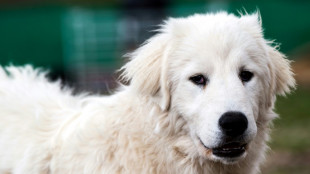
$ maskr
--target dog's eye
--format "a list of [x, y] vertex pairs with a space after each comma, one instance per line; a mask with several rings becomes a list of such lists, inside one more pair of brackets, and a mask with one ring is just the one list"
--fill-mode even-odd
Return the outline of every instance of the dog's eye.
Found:
[[249, 71], [243, 70], [242, 70], [239, 75], [240, 78], [242, 82], [247, 82], [251, 80], [253, 76], [253, 73]]
[[193, 76], [189, 78], [194, 84], [199, 85], [205, 86], [206, 85], [206, 81], [207, 81], [206, 77], [205, 77], [202, 75], [197, 75]]

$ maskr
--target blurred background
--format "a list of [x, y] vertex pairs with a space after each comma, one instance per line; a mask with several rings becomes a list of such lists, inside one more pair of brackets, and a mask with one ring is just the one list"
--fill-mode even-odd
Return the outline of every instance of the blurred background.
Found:
[[276, 120], [270, 144], [272, 150], [268, 153], [267, 162], [263, 168], [263, 173], [272, 174], [310, 174], [310, 1], [302, 0], [187, 0], [63, 0], [0, 0], [0, 65], [7, 65], [11, 64], [18, 65], [29, 64], [51, 70], [50, 78], [55, 79], [61, 78], [67, 84], [79, 90], [85, 90], [97, 93], [107, 93], [115, 88], [117, 76], [114, 72], [126, 61], [122, 56], [136, 48], [146, 39], [155, 34], [154, 30], [160, 22], [169, 16], [176, 17], [183, 17], [195, 13], [215, 12], [222, 10], [237, 14], [244, 9], [251, 13], [259, 8], [262, 16], [265, 36], [268, 39], [274, 39], [281, 44], [280, 50], [286, 54], [288, 58], [294, 61], [293, 65], [298, 85], [297, 90], [287, 97], [279, 97], [275, 107], [281, 118]]

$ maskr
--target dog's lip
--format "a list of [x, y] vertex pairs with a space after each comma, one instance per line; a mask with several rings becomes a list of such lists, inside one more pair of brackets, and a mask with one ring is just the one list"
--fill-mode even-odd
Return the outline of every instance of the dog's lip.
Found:
[[200, 144], [201, 143], [204, 147], [205, 148], [208, 150], [212, 150], [212, 148], [207, 147], [202, 141], [199, 137]]
[[199, 137], [200, 142], [207, 150], [211, 150], [213, 155], [220, 157], [231, 158], [239, 157], [240, 156], [245, 153], [245, 152], [247, 148], [247, 143], [235, 142], [226, 143], [218, 147], [211, 148], [206, 146]]

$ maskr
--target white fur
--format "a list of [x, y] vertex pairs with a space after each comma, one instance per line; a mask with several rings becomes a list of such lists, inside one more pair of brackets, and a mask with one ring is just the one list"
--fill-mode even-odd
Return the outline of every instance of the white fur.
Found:
[[[277, 116], [273, 111], [273, 105], [277, 94], [286, 94], [295, 84], [289, 63], [284, 57], [263, 38], [259, 16], [255, 14], [238, 17], [223, 12], [215, 14], [196, 15], [186, 18], [170, 19], [164, 23], [159, 33], [150, 39], [130, 56], [131, 60], [123, 67], [122, 79], [131, 83], [110, 96], [73, 95], [69, 89], [61, 88], [60, 82], [49, 82], [45, 77], [45, 73], [30, 66], [0, 68], [0, 174], [57, 174], [95, 173], [106, 174], [123, 173], [148, 174], [152, 173], [203, 174], [251, 174], [259, 172], [259, 166], [264, 158], [271, 120]], [[221, 131], [218, 127], [218, 120], [223, 113], [232, 110], [243, 111], [249, 122], [245, 140], [250, 143], [245, 155], [239, 158], [231, 160], [217, 157], [204, 148], [198, 138], [207, 146], [216, 147], [220, 140]], [[209, 77], [209, 82], [203, 89], [192, 83], [188, 78], [198, 73]], [[242, 83], [238, 76], [241, 66], [254, 73], [253, 79], [246, 84]]]

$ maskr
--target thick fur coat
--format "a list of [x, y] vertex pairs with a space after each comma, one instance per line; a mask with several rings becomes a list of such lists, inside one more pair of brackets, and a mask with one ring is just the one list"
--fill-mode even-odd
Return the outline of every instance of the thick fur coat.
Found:
[[[128, 81], [129, 85], [123, 86], [111, 96], [88, 95], [84, 94], [72, 95], [71, 90], [61, 86], [59, 82], [51, 82], [46, 78], [46, 74], [39, 69], [35, 69], [30, 66], [18, 67], [13, 66], [0, 68], [0, 174], [75, 174], [79, 173], [92, 174], [156, 174], [254, 174], [259, 172], [259, 166], [264, 159], [270, 124], [276, 116], [273, 110], [276, 95], [288, 93], [295, 84], [289, 63], [281, 53], [263, 38], [261, 23], [258, 14], [236, 16], [222, 12], [214, 14], [193, 15], [187, 18], [169, 19], [162, 26], [159, 32], [129, 56], [130, 60], [122, 69], [122, 80]], [[218, 120], [223, 113], [230, 110], [237, 110], [244, 113], [248, 122], [242, 141], [247, 144], [245, 152], [239, 158], [219, 157], [211, 150], [223, 144], [223, 134], [218, 125]], [[254, 74], [249, 82], [240, 81], [240, 73], [244, 69]], [[205, 77], [203, 86], [192, 80], [193, 74]]]

